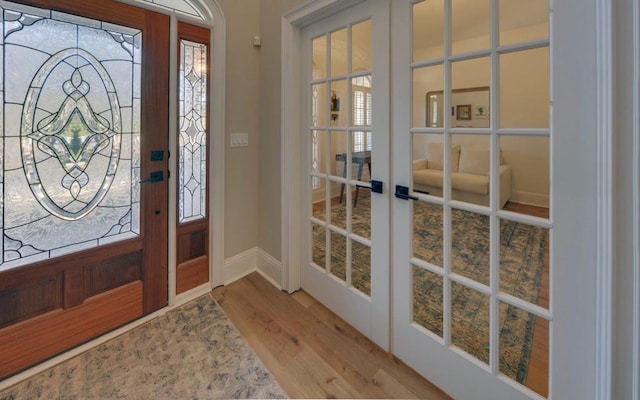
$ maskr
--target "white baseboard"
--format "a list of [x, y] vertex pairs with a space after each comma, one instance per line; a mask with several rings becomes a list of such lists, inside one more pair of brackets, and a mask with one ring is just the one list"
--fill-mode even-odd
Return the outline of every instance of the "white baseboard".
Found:
[[238, 254], [229, 258], [225, 259], [223, 270], [223, 279], [224, 285], [230, 284], [257, 270], [258, 247], [256, 247]]
[[272, 284], [280, 290], [281, 288], [282, 271], [281, 262], [276, 259], [262, 249], [255, 247], [229, 258], [225, 260], [223, 274], [224, 280], [224, 284], [228, 285], [240, 279], [253, 272], [258, 272]]
[[273, 285], [280, 290], [282, 290], [281, 282], [282, 280], [282, 267], [281, 262], [276, 259], [262, 249], [258, 249], [257, 267], [257, 271], [266, 279]]
[[543, 207], [549, 207], [549, 195], [537, 193], [521, 191], [512, 191], [510, 201], [525, 204], [538, 206]]

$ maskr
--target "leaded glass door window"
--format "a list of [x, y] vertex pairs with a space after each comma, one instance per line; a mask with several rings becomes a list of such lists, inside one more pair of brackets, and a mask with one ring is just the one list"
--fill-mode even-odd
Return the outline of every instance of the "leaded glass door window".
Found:
[[0, 229], [2, 233], [0, 257], [0, 343], [0, 379], [165, 306], [167, 302], [168, 261], [167, 160], [153, 157], [151, 150], [164, 152], [168, 145], [168, 102], [157, 99], [168, 99], [169, 17], [109, 0], [93, 0], [90, 4], [69, 0], [36, 0], [17, 3], [0, 1], [0, 187]]
[[208, 116], [209, 96], [208, 86], [209, 78], [209, 56], [210, 30], [180, 22], [178, 26], [179, 45], [178, 110], [178, 165], [177, 260], [177, 294], [209, 281], [208, 241], [209, 233], [209, 222], [207, 204], [209, 196], [208, 191], [208, 156], [209, 120]]
[[140, 236], [140, 92], [142, 41], [142, 31], [112, 24], [83, 20], [71, 15], [23, 8], [2, 3], [3, 18], [2, 61], [5, 73], [1, 88], [3, 105], [2, 166], [2, 256], [0, 270], [7, 269], [79, 250]]

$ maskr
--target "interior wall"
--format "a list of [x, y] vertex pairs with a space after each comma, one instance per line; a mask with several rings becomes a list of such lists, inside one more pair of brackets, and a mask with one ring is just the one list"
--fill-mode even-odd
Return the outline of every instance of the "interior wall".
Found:
[[303, 0], [270, 0], [261, 4], [259, 21], [262, 44], [260, 49], [259, 84], [260, 95], [259, 112], [258, 198], [258, 218], [257, 222], [258, 236], [257, 240], [259, 247], [277, 260], [281, 260], [281, 105], [281, 18], [286, 12], [303, 3]]
[[[226, 94], [225, 117], [226, 121], [225, 144], [225, 235], [224, 255], [225, 259], [256, 247], [258, 243], [257, 237], [258, 225], [258, 205], [260, 198], [258, 179], [260, 91], [259, 49], [253, 46], [253, 37], [259, 34], [260, 18], [260, 0], [217, 0], [225, 16], [227, 30], [226, 39]], [[232, 132], [248, 133], [249, 139], [248, 147], [230, 147], [230, 136]]]

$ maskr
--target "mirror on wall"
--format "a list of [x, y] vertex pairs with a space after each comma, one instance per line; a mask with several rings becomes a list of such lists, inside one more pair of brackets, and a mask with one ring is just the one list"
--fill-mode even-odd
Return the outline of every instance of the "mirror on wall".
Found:
[[443, 91], [431, 91], [426, 94], [426, 126], [440, 128], [444, 127], [444, 118], [450, 118], [450, 127], [461, 127], [488, 128], [490, 125], [489, 113], [490, 89], [488, 86], [480, 87], [456, 89], [452, 91], [451, 102], [450, 108], [448, 113], [443, 112], [444, 104], [444, 100]]

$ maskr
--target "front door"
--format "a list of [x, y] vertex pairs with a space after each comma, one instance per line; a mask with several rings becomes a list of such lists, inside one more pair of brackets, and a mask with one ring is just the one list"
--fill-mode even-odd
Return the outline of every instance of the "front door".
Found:
[[0, 2], [2, 33], [0, 38], [1, 100], [0, 116], [2, 156], [0, 300], [0, 379], [162, 307], [167, 304], [167, 162], [169, 17], [106, 0], [83, 2], [67, 0]]
[[388, 347], [388, 245], [388, 175], [389, 140], [386, 120], [388, 113], [389, 22], [387, 1], [375, 0], [352, 8], [310, 26], [304, 32], [304, 92], [307, 128], [303, 136], [306, 197], [302, 231], [307, 234], [306, 256], [301, 278], [302, 288], [321, 301], [351, 324], [383, 347]]

